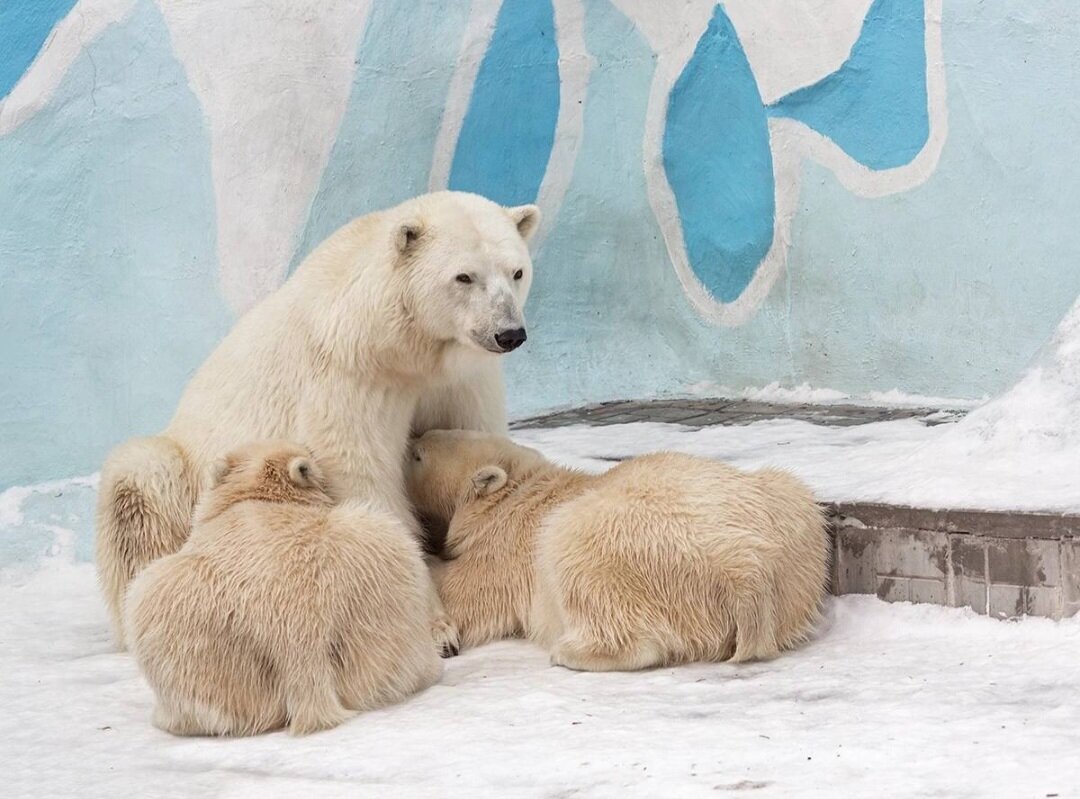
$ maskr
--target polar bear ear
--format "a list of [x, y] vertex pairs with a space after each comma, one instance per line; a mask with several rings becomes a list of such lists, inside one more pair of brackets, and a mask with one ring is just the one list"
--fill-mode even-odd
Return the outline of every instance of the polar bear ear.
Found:
[[209, 474], [212, 488], [220, 485], [228, 474], [236, 468], [237, 463], [235, 458], [227, 456], [218, 459], [211, 465]]
[[310, 458], [303, 456], [293, 457], [289, 462], [288, 467], [289, 478], [295, 485], [305, 488], [317, 486], [319, 479], [319, 475], [315, 467]]
[[518, 231], [527, 242], [538, 227], [541, 220], [541, 213], [539, 208], [535, 205], [530, 204], [507, 208], [507, 212], [517, 227]]
[[423, 227], [420, 222], [413, 220], [407, 220], [397, 224], [395, 231], [395, 237], [394, 241], [396, 249], [399, 253], [404, 254], [414, 249], [423, 235]]
[[474, 492], [477, 497], [486, 496], [500, 489], [507, 483], [508, 477], [504, 469], [496, 465], [488, 465], [478, 470], [473, 476], [472, 480]]

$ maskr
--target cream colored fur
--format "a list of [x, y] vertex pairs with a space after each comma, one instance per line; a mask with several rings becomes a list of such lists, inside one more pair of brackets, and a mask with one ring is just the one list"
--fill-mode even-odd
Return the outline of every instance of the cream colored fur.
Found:
[[442, 665], [430, 641], [428, 575], [417, 545], [399, 521], [368, 503], [354, 501], [334, 505], [334, 491], [306, 447], [273, 441], [249, 445], [230, 455], [217, 469], [218, 485], [203, 493], [190, 537], [178, 552], [159, 559], [140, 572], [130, 586], [126, 603], [126, 634], [139, 665], [157, 695], [154, 724], [178, 735], [251, 735], [287, 726], [296, 735], [335, 726], [357, 712], [394, 702], [437, 681]]
[[[150, 561], [181, 546], [210, 464], [223, 453], [251, 440], [280, 437], [302, 442], [342, 477], [344, 497], [365, 499], [416, 528], [404, 489], [403, 466], [411, 426], [459, 426], [503, 432], [506, 424], [496, 333], [523, 325], [522, 308], [531, 282], [531, 264], [525, 242], [539, 220], [534, 206], [506, 209], [475, 195], [442, 191], [354, 220], [326, 240], [279, 290], [244, 315], [189, 382], [171, 422], [159, 437], [130, 440], [113, 451], [103, 465], [97, 512], [97, 563], [104, 595], [120, 639], [121, 600], [130, 579]], [[452, 647], [453, 631], [443, 625], [435, 632], [443, 645]], [[467, 285], [456, 278], [462, 273], [471, 277]]]
[[434, 571], [441, 598], [466, 647], [509, 636], [527, 636], [550, 651], [553, 663], [580, 670], [630, 670], [695, 661], [767, 659], [805, 640], [817, 618], [827, 576], [828, 543], [823, 514], [807, 487], [789, 474], [771, 469], [748, 473], [715, 461], [674, 453], [658, 453], [631, 459], [598, 476], [561, 468], [504, 437], [461, 431], [430, 431], [414, 443], [409, 476], [410, 492], [420, 512], [448, 521], [447, 560]]

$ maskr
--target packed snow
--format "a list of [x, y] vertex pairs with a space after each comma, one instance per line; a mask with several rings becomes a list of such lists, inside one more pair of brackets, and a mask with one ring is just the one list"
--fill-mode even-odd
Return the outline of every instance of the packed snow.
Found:
[[656, 796], [1009, 797], [1074, 796], [1080, 781], [1080, 695], [1076, 681], [1080, 660], [1080, 621], [1053, 622], [1036, 618], [1010, 624], [935, 606], [888, 605], [868, 596], [829, 600], [825, 620], [812, 643], [772, 662], [744, 665], [704, 664], [629, 674], [584, 674], [549, 666], [545, 653], [523, 641], [484, 646], [447, 661], [442, 682], [402, 704], [361, 716], [334, 730], [299, 739], [279, 733], [238, 740], [173, 738], [149, 725], [152, 696], [129, 655], [114, 652], [90, 564], [70, 564], [55, 556], [28, 577], [0, 585], [0, 674], [0, 757], [4, 797], [272, 797], [391, 796], [424, 797]]
[[991, 454], [982, 451], [990, 446], [972, 433], [967, 421], [928, 427], [916, 418], [843, 427], [829, 427], [798, 420], [774, 419], [743, 426], [690, 427], [655, 423], [636, 423], [598, 427], [577, 425], [559, 428], [515, 430], [514, 437], [521, 443], [535, 447], [562, 464], [597, 472], [624, 458], [662, 449], [670, 449], [724, 460], [741, 468], [783, 467], [802, 477], [823, 501], [867, 501], [924, 507], [1069, 512], [1080, 512], [1080, 447], [1035, 447]]
[[[581, 674], [549, 666], [545, 653], [523, 641], [489, 645], [448, 660], [441, 683], [402, 704], [362, 716], [337, 729], [299, 740], [280, 733], [239, 740], [179, 739], [158, 731], [149, 722], [153, 698], [129, 655], [114, 651], [91, 563], [94, 480], [81, 479], [0, 494], [0, 604], [6, 609], [0, 620], [0, 756], [3, 796], [276, 797], [399, 796], [588, 797], [743, 795], [768, 796], [1040, 797], [1073, 795], [1080, 782], [1080, 690], [1080, 620], [1000, 622], [957, 609], [886, 604], [868, 596], [828, 599], [824, 620], [811, 644], [771, 662], [746, 665], [704, 664], [632, 674]], [[810, 447], [810, 424], [781, 422], [697, 433], [665, 426], [522, 432], [522, 440], [544, 439], [553, 456], [599, 469], [611, 462], [595, 458], [673, 444], [753, 464], [748, 441], [763, 452], [785, 452], [788, 465], [809, 467], [831, 449], [858, 451], [858, 440], [819, 439]], [[895, 441], [863, 428], [817, 428], [822, 436], [858, 436], [884, 447], [930, 431], [914, 422], [898, 422]]]

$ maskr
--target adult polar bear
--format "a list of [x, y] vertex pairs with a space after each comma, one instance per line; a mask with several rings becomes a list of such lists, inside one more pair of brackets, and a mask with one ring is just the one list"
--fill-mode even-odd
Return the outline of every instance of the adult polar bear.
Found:
[[[532, 267], [526, 241], [539, 223], [539, 210], [531, 204], [507, 209], [477, 195], [439, 191], [360, 218], [342, 227], [309, 256], [282, 287], [244, 315], [192, 378], [169, 425], [159, 436], [129, 440], [111, 452], [102, 468], [98, 502], [96, 556], [99, 577], [119, 643], [123, 647], [122, 606], [127, 585], [140, 569], [155, 558], [177, 551], [187, 538], [192, 512], [215, 459], [252, 439], [283, 438], [304, 442], [338, 479], [342, 496], [363, 496], [380, 503], [416, 530], [405, 489], [403, 469], [410, 428], [459, 427], [501, 432], [507, 428], [499, 354], [514, 349], [526, 339], [522, 309], [531, 283]], [[451, 647], [457, 634], [436, 622], [436, 637]]]

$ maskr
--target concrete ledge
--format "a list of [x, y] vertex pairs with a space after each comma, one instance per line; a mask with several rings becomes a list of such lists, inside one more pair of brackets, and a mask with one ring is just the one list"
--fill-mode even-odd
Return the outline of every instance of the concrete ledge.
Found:
[[1029, 615], [1060, 619], [1080, 612], [1080, 516], [1014, 512], [933, 510], [866, 503], [828, 505], [834, 542], [832, 592], [874, 594], [885, 601], [912, 601], [971, 608], [978, 613], [1002, 619]]

